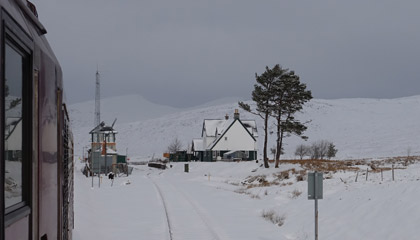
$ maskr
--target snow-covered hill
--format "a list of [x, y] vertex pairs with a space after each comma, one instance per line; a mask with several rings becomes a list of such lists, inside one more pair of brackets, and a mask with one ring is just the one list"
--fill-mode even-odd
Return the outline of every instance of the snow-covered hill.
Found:
[[[111, 124], [115, 118], [118, 118], [118, 123], [125, 123], [145, 120], [158, 117], [178, 111], [178, 109], [153, 103], [147, 100], [141, 96], [132, 94], [133, 95], [127, 95], [101, 99], [101, 120]], [[92, 101], [77, 103], [70, 106], [70, 114], [72, 117], [73, 126], [77, 127], [89, 127], [93, 128], [95, 103], [93, 99]]]
[[[338, 149], [337, 158], [341, 159], [358, 158], [371, 158], [393, 156], [420, 155], [420, 143], [418, 139], [420, 132], [420, 96], [403, 98], [393, 99], [348, 99], [326, 100], [315, 99], [306, 105], [303, 112], [298, 115], [300, 120], [309, 122], [306, 134], [310, 139], [306, 142], [294, 136], [285, 139], [285, 158], [294, 158], [293, 153], [298, 144], [309, 144], [318, 140], [327, 140], [333, 142]], [[203, 120], [222, 118], [227, 114], [232, 117], [235, 108], [238, 108], [237, 102], [194, 109], [176, 109], [151, 103], [139, 96], [133, 95], [119, 97], [102, 100], [101, 113], [106, 123], [111, 124], [114, 118], [119, 118], [114, 128], [118, 131], [117, 140], [117, 148], [123, 154], [127, 153], [132, 157], [149, 157], [153, 155], [160, 157], [170, 143], [176, 137], [182, 141], [185, 148], [190, 144], [192, 139], [200, 137]], [[88, 132], [92, 129], [94, 102], [71, 104], [70, 109], [76, 146], [76, 155], [81, 155], [82, 148], [90, 142]], [[252, 114], [241, 111], [241, 119], [254, 119], [258, 122], [260, 154], [262, 153], [263, 135], [262, 120]], [[275, 142], [275, 133], [269, 135], [269, 147], [274, 146]], [[274, 132], [275, 128], [271, 124], [269, 132]]]

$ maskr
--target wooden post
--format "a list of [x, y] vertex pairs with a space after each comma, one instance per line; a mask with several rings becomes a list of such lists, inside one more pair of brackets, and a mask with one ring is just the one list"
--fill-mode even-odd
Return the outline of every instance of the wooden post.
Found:
[[381, 168], [381, 181], [383, 181], [383, 170]]
[[355, 182], [357, 182], [358, 176], [358, 172], [357, 172], [355, 180]]
[[392, 165], [392, 181], [394, 181], [394, 165]]
[[368, 179], [368, 169], [367, 167], [366, 174], [366, 182]]

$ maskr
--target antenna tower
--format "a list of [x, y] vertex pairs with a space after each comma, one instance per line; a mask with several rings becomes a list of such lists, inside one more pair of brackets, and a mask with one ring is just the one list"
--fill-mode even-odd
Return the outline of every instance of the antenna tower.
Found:
[[96, 83], [95, 100], [95, 110], [94, 125], [95, 127], [99, 125], [100, 123], [100, 75], [98, 70], [97, 69], [96, 76]]

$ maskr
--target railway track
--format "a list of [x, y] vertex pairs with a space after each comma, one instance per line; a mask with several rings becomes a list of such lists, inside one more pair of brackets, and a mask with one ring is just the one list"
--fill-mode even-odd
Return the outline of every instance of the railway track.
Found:
[[159, 196], [164, 208], [166, 219], [168, 230], [169, 236], [169, 240], [173, 240], [172, 231], [171, 223], [169, 217], [167, 205], [163, 194], [162, 193], [162, 192], [158, 185], [148, 176], [149, 179], [153, 184], [158, 193]]
[[198, 239], [203, 240], [221, 240], [220, 236], [216, 232], [211, 222], [202, 209], [197, 203], [186, 194], [169, 182], [160, 177], [159, 179], [154, 179], [149, 175], [146, 177], [151, 181], [155, 188], [163, 205], [165, 213], [168, 231], [170, 240], [194, 240]]

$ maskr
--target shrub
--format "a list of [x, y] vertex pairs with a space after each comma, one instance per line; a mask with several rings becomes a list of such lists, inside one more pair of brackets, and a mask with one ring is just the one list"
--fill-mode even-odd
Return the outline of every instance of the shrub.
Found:
[[310, 155], [311, 150], [310, 147], [302, 144], [301, 144], [299, 145], [298, 145], [295, 151], [295, 156], [299, 156], [301, 160], [302, 160], [304, 156], [306, 156]]
[[338, 150], [336, 149], [334, 144], [330, 142], [325, 140], [321, 140], [313, 143], [307, 153], [311, 158], [312, 159], [319, 159], [323, 160], [326, 156], [327, 157], [330, 159], [335, 156]]
[[298, 198], [302, 193], [302, 192], [296, 189], [295, 190], [291, 192], [291, 197], [294, 199]]
[[262, 217], [267, 220], [270, 221], [275, 224], [279, 226], [281, 226], [283, 225], [285, 220], [285, 216], [283, 215], [279, 215], [273, 210], [265, 211], [265, 209], [262, 213]]

